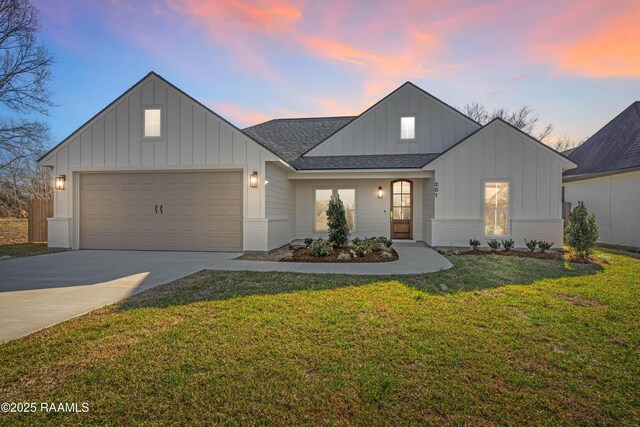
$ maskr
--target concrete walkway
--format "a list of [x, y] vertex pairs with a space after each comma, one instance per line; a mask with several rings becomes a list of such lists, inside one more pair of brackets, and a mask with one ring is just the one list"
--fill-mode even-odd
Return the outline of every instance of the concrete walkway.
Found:
[[399, 259], [393, 262], [381, 263], [308, 263], [286, 262], [252, 261], [239, 261], [233, 260], [221, 263], [216, 267], [211, 269], [237, 271], [241, 270], [252, 271], [274, 271], [287, 272], [310, 273], [367, 275], [379, 275], [383, 276], [396, 275], [412, 275], [430, 273], [451, 268], [452, 264], [444, 257], [421, 242], [414, 243], [394, 243], [392, 247], [398, 252]]
[[177, 279], [204, 269], [234, 271], [272, 271], [369, 275], [421, 274], [451, 268], [449, 261], [433, 250], [419, 243], [396, 243], [393, 248], [399, 253], [399, 261], [376, 264], [296, 263], [256, 261], [236, 261], [237, 253], [172, 252], [134, 251], [96, 251], [92, 250], [72, 251], [6, 260], [0, 260], [0, 342], [8, 341], [115, 302], [151, 288]]

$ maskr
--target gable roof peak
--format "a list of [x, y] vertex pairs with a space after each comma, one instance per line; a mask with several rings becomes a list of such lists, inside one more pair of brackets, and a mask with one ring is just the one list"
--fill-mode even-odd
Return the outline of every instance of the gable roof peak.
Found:
[[248, 134], [201, 102], [185, 92], [153, 70], [150, 70], [146, 75], [136, 82], [110, 103], [61, 141], [37, 159], [37, 163], [41, 162], [65, 144], [87, 126], [108, 110], [116, 105], [122, 99], [123, 99], [150, 77], [153, 76], [165, 83], [168, 87], [176, 91], [204, 109], [208, 113], [212, 114], [228, 125], [233, 129], [244, 135], [252, 141], [264, 148], [273, 154], [279, 157], [279, 155], [263, 144], [251, 135]]

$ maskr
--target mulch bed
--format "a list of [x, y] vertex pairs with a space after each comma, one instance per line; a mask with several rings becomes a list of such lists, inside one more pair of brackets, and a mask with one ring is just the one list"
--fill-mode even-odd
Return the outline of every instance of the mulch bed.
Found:
[[394, 249], [390, 249], [392, 257], [388, 258], [382, 257], [382, 250], [377, 250], [370, 253], [365, 256], [359, 256], [356, 258], [351, 258], [348, 260], [339, 260], [338, 255], [342, 252], [349, 252], [349, 248], [334, 248], [333, 253], [327, 256], [317, 257], [310, 254], [309, 253], [306, 248], [297, 248], [292, 251], [292, 256], [281, 259], [284, 262], [299, 262], [322, 263], [370, 263], [391, 262], [397, 260], [398, 256]]
[[607, 263], [607, 261], [601, 258], [590, 256], [592, 257], [584, 258], [580, 257], [573, 253], [557, 251], [547, 252], [535, 252], [515, 250], [506, 251], [502, 250], [496, 252], [485, 250], [468, 250], [455, 253], [458, 255], [489, 255], [491, 254], [505, 256], [510, 256], [528, 258], [532, 258], [550, 260], [565, 261], [573, 263], [581, 263], [588, 264], [592, 263], [599, 264]]
[[260, 261], [279, 261], [288, 256], [294, 249], [290, 246], [285, 246], [275, 250], [267, 254], [259, 253], [255, 254], [249, 253], [245, 254], [233, 259], [237, 260]]

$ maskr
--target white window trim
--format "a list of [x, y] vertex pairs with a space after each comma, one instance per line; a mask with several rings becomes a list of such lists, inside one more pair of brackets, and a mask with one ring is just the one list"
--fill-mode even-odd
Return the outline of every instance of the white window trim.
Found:
[[[417, 114], [400, 114], [398, 121], [399, 129], [398, 127], [399, 143], [415, 142], [417, 140], [418, 136]], [[402, 138], [402, 118], [414, 118], [414, 138]]]
[[[141, 125], [142, 140], [143, 142], [150, 141], [155, 142], [160, 141], [164, 141], [165, 129], [165, 111], [162, 105], [143, 105], [142, 108], [141, 118], [142, 126]], [[160, 110], [160, 136], [149, 137], [145, 135], [145, 114], [146, 110]]]
[[[481, 185], [481, 191], [482, 197], [481, 201], [482, 219], [482, 233], [486, 239], [491, 239], [505, 238], [511, 236], [511, 218], [513, 191], [512, 178], [492, 178], [482, 180]], [[485, 204], [486, 202], [486, 183], [507, 183], [508, 187], [508, 202], [506, 220], [507, 233], [499, 235], [495, 234], [486, 234], [485, 230], [486, 208]]]
[[355, 205], [354, 210], [354, 228], [350, 230], [351, 234], [357, 230], [358, 221], [357, 218], [357, 196], [358, 190], [354, 187], [344, 186], [342, 187], [333, 187], [329, 188], [325, 187], [319, 187], [313, 188], [312, 193], [312, 210], [313, 232], [315, 234], [329, 234], [328, 226], [326, 230], [321, 230], [316, 228], [316, 213], [315, 209], [316, 205], [316, 190], [324, 190], [331, 191], [332, 193], [331, 197], [335, 197], [338, 193], [338, 190], [354, 190], [354, 201]]

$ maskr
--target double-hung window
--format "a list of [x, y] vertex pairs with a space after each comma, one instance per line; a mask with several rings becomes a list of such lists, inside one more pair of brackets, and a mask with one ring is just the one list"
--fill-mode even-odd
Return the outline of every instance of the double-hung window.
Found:
[[326, 213], [331, 199], [333, 197], [339, 196], [344, 206], [348, 226], [350, 230], [355, 230], [355, 189], [315, 189], [314, 212], [314, 230], [318, 232], [324, 232], [328, 231], [328, 222]]
[[509, 234], [509, 182], [485, 182], [484, 188], [485, 210], [485, 235], [490, 236], [505, 236]]

